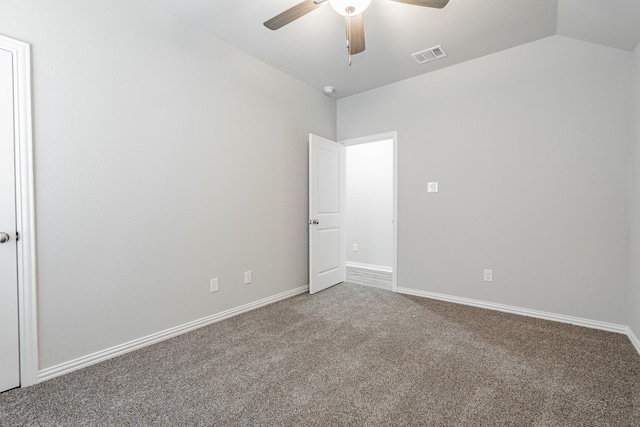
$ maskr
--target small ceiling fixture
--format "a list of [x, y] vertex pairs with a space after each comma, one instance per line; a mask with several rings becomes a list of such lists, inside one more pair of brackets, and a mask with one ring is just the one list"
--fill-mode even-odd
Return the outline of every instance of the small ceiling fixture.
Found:
[[346, 16], [352, 16], [360, 14], [371, 4], [371, 0], [328, 0], [333, 9], [339, 14]]
[[331, 86], [325, 86], [323, 89], [325, 94], [328, 96], [329, 96], [335, 92], [335, 88]]
[[[372, 0], [305, 0], [264, 22], [264, 26], [272, 30], [276, 30], [294, 21], [319, 7], [324, 3], [328, 1], [332, 8], [339, 14], [345, 16], [345, 23], [347, 43], [347, 48], [349, 56], [349, 65], [351, 65], [351, 56], [365, 51], [365, 39], [362, 13], [370, 4]], [[444, 8], [450, 0], [391, 0], [393, 1], [417, 6], [433, 8]]]

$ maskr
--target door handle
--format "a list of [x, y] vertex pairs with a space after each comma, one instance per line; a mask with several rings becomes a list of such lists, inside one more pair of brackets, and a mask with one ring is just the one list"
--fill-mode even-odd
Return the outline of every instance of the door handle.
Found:
[[319, 221], [317, 220], [311, 220], [311, 219], [308, 221], [309, 225], [318, 225], [319, 223]]
[[0, 232], [0, 243], [5, 243], [9, 241], [10, 239], [10, 238], [9, 234], [2, 232]]

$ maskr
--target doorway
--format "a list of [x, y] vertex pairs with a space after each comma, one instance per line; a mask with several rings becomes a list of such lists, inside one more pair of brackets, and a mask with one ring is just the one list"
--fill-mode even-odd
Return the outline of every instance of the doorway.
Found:
[[346, 276], [348, 282], [396, 291], [397, 286], [396, 279], [397, 226], [396, 222], [397, 206], [397, 163], [396, 159], [397, 145], [396, 132], [382, 134], [342, 141], [346, 148], [346, 228]]

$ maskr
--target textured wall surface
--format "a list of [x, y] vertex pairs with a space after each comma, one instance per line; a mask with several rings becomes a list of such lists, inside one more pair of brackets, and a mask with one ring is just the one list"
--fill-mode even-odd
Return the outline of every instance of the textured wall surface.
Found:
[[[310, 132], [335, 139], [335, 101], [319, 92], [204, 33], [192, 29], [145, 1], [1, 0], [0, 5], [0, 33], [32, 44], [34, 104], [34, 127], [40, 359], [41, 369], [308, 284], [307, 257], [307, 139]], [[209, 278], [220, 277], [220, 292], [209, 294]], [[244, 270], [253, 270], [253, 285], [242, 285]]]
[[[338, 138], [343, 139], [398, 130], [398, 286], [618, 324], [628, 324], [629, 230], [629, 181], [631, 53], [557, 36], [545, 39], [338, 101]], [[427, 194], [426, 182], [439, 181], [440, 193]], [[484, 283], [482, 273], [484, 268], [493, 269], [493, 283]]]

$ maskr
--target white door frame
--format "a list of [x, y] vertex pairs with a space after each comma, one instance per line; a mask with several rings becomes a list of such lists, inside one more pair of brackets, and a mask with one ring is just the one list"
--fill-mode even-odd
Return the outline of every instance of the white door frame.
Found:
[[397, 184], [398, 180], [397, 175], [397, 131], [392, 131], [384, 133], [361, 137], [348, 139], [339, 141], [342, 145], [349, 146], [392, 139], [393, 141], [393, 203], [392, 246], [392, 291], [397, 293], [397, 208], [398, 204], [397, 193]]
[[30, 45], [26, 43], [9, 38], [0, 35], [0, 48], [11, 53], [13, 57], [14, 95], [14, 130], [16, 205], [16, 226], [20, 237], [17, 245], [18, 297], [20, 360], [20, 382], [21, 388], [38, 383], [37, 299], [36, 288], [36, 254], [33, 153], [31, 87], [31, 68]]

